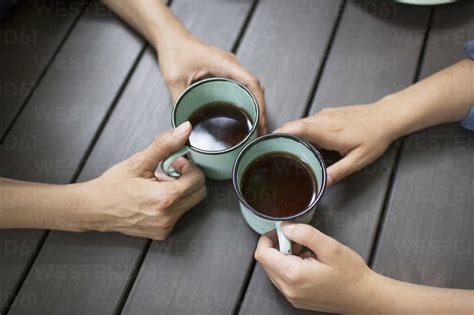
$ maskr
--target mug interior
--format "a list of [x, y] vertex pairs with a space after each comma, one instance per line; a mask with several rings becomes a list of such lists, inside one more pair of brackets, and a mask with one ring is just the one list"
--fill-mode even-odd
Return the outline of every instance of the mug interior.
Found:
[[232, 80], [221, 78], [211, 78], [196, 83], [191, 86], [179, 97], [174, 109], [172, 122], [175, 127], [188, 120], [193, 112], [206, 104], [217, 101], [222, 101], [231, 103], [243, 109], [249, 116], [253, 123], [253, 127], [249, 134], [253, 133], [258, 123], [258, 108], [257, 103], [253, 95], [242, 85]]
[[[271, 220], [287, 220], [294, 219], [303, 215], [312, 209], [319, 201], [325, 189], [327, 177], [326, 172], [326, 167], [320, 153], [310, 144], [302, 139], [291, 135], [283, 134], [272, 134], [258, 138], [247, 145], [242, 151], [235, 162], [233, 172], [233, 184], [239, 199], [245, 206], [259, 216]], [[260, 212], [252, 208], [245, 200], [240, 187], [243, 174], [249, 165], [256, 159], [261, 156], [273, 152], [279, 152], [288, 153], [296, 156], [309, 166], [316, 178], [318, 190], [316, 194], [316, 198], [313, 201], [306, 209], [299, 213], [290, 217], [271, 217]]]

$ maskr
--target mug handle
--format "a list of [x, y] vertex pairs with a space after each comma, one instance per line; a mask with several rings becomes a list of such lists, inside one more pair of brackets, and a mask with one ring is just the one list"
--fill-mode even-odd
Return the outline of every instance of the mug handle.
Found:
[[282, 221], [277, 221], [276, 223], [275, 221], [277, 234], [278, 235], [279, 247], [281, 253], [288, 255], [292, 254], [291, 249], [291, 241], [286, 238], [281, 228]]
[[189, 153], [190, 149], [186, 146], [183, 147], [169, 156], [162, 162], [161, 167], [164, 173], [169, 176], [174, 177], [180, 177], [181, 175], [180, 173], [171, 166], [171, 164], [179, 158]]

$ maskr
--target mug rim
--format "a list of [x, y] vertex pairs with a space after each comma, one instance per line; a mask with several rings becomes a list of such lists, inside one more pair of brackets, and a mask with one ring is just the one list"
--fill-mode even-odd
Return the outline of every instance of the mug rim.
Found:
[[175, 122], [176, 120], [176, 114], [177, 108], [179, 104], [182, 100], [191, 90], [200, 85], [205, 84], [212, 82], [222, 81], [234, 84], [241, 88], [249, 95], [256, 110], [256, 116], [251, 129], [244, 139], [243, 139], [237, 144], [229, 148], [222, 150], [213, 151], [201, 149], [191, 145], [190, 143], [184, 144], [192, 151], [208, 155], [218, 155], [227, 153], [233, 151], [237, 149], [247, 142], [252, 136], [257, 128], [260, 116], [260, 112], [259, 105], [255, 97], [251, 91], [245, 86], [239, 82], [231, 79], [220, 77], [214, 77], [200, 80], [192, 84], [188, 87], [180, 94], [175, 103], [173, 107], [171, 119], [171, 123], [173, 128], [177, 127]]
[[[326, 189], [327, 179], [327, 175], [326, 166], [321, 154], [315, 147], [305, 140], [299, 137], [290, 134], [278, 133], [273, 133], [257, 138], [246, 145], [239, 154], [234, 162], [232, 173], [232, 179], [234, 190], [240, 202], [248, 209], [256, 215], [262, 218], [273, 221], [286, 221], [295, 219], [305, 215], [306, 214], [317, 207]], [[291, 216], [281, 217], [273, 217], [262, 213], [256, 210], [248, 204], [239, 188], [237, 173], [238, 168], [241, 161], [246, 152], [252, 147], [260, 142], [270, 139], [274, 139], [275, 138], [286, 138], [302, 144], [313, 153], [321, 165], [322, 171], [322, 180], [321, 187], [318, 192], [316, 197], [305, 209], [298, 213]]]

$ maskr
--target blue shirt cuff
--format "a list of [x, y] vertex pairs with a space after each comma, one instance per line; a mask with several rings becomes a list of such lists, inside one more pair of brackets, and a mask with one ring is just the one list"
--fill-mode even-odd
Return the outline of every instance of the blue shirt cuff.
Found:
[[470, 41], [465, 44], [465, 49], [468, 54], [469, 57], [474, 60], [474, 40], [472, 40]]
[[474, 131], [474, 105], [470, 110], [466, 117], [461, 121], [461, 125], [465, 128], [469, 130]]
[[[470, 110], [466, 117], [461, 121], [461, 125], [465, 128], [474, 131], [474, 105]], [[474, 40], [471, 40], [465, 44], [465, 49], [469, 57], [473, 60], [474, 60]]]

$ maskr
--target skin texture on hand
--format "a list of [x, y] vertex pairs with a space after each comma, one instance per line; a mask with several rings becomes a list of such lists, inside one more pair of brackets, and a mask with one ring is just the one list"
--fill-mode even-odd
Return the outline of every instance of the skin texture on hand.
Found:
[[261, 264], [271, 281], [283, 294], [293, 306], [303, 309], [331, 312], [345, 312], [349, 310], [353, 312], [362, 312], [366, 311], [371, 300], [375, 289], [374, 274], [367, 266], [361, 257], [347, 247], [341, 244], [308, 225], [300, 224], [283, 224], [284, 234], [291, 240], [309, 248], [315, 255], [306, 254], [301, 256], [285, 255], [279, 252], [275, 247], [278, 243], [277, 237], [273, 232], [262, 236], [259, 241], [255, 254], [256, 260]]
[[160, 240], [164, 239], [169, 235], [177, 221], [181, 216], [206, 197], [205, 179], [203, 173], [189, 161], [183, 158], [176, 161], [173, 165], [182, 175], [177, 179], [163, 175], [155, 176], [155, 171], [160, 161], [179, 149], [186, 143], [191, 131], [190, 122], [186, 122], [174, 130], [163, 134], [159, 137], [145, 150], [114, 166], [97, 179], [90, 182], [89, 186], [95, 197], [93, 202], [94, 212], [91, 229], [105, 231], [116, 231], [126, 234]]
[[259, 132], [261, 135], [266, 133], [265, 108], [264, 89], [257, 78], [248, 70], [239, 63], [235, 55], [222, 49], [205, 44], [191, 35], [176, 38], [161, 45], [158, 56], [161, 70], [162, 71], [167, 85], [171, 93], [173, 101], [192, 83], [201, 79], [212, 77], [224, 77], [232, 79], [239, 82], [247, 87], [254, 95], [258, 103], [260, 111]]
[[191, 124], [187, 122], [175, 129], [162, 134], [146, 149], [115, 165], [98, 178], [84, 183], [68, 185], [48, 185], [0, 179], [0, 228], [35, 228], [74, 231], [115, 231], [130, 235], [160, 240], [164, 239], [169, 235], [178, 219], [206, 196], [205, 177], [201, 171], [184, 158], [177, 160], [172, 166], [183, 175], [178, 179], [155, 173], [158, 163], [185, 144], [191, 132]]
[[474, 102], [474, 62], [470, 60], [464, 60], [441, 71], [397, 93], [387, 96], [372, 104], [350, 106], [324, 109], [313, 116], [291, 122], [286, 124], [275, 132], [289, 133], [302, 137], [323, 149], [336, 151], [343, 156], [341, 160], [328, 168], [328, 185], [335, 183], [366, 166], [383, 154], [393, 140], [413, 132], [439, 124], [459, 121], [466, 115], [469, 109]]
[[337, 151], [344, 158], [327, 168], [328, 180], [328, 185], [335, 183], [372, 162], [382, 155], [393, 140], [394, 140], [387, 125], [387, 120], [390, 116], [388, 112], [384, 110], [377, 104], [370, 104], [368, 105], [359, 105], [336, 108], [327, 108], [312, 116], [285, 124], [283, 127], [274, 132], [288, 133], [296, 135], [305, 139], [321, 148], [328, 150]]
[[282, 226], [285, 236], [296, 244], [299, 249], [303, 245], [310, 249], [312, 253], [304, 252], [299, 255], [284, 255], [277, 250], [278, 239], [274, 231], [261, 236], [255, 252], [255, 258], [261, 264], [272, 283], [276, 286], [293, 306], [302, 309], [350, 314], [474, 314], [474, 291], [438, 288], [424, 286], [399, 281], [380, 275], [368, 268], [364, 261], [357, 253], [311, 226], [286, 222]]
[[102, 0], [106, 5], [143, 35], [157, 51], [160, 67], [174, 103], [178, 97], [189, 85], [195, 81], [209, 77], [226, 77], [242, 83], [253, 93], [258, 103], [260, 111], [259, 134], [262, 135], [266, 133], [264, 89], [256, 77], [238, 62], [234, 54], [204, 43], [190, 33], [186, 29], [166, 5], [158, 0]]

